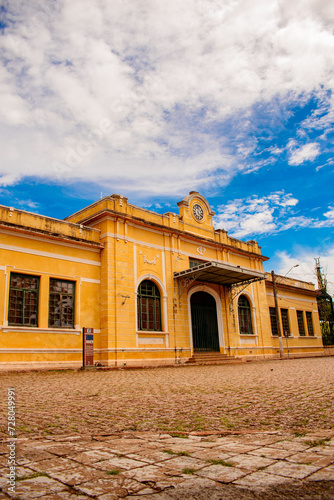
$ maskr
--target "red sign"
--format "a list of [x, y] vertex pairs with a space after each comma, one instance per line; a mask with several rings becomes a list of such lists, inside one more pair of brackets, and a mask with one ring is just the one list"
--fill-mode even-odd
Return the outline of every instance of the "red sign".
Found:
[[94, 337], [93, 333], [94, 333], [92, 328], [83, 328], [83, 366], [94, 366]]

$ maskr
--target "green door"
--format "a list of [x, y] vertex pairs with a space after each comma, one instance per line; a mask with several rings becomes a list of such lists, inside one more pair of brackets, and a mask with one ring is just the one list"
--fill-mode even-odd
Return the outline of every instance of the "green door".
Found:
[[219, 351], [219, 344], [218, 329], [216, 303], [215, 299], [209, 294], [205, 292], [196, 292], [191, 297], [191, 311], [192, 323], [193, 347], [195, 351]]

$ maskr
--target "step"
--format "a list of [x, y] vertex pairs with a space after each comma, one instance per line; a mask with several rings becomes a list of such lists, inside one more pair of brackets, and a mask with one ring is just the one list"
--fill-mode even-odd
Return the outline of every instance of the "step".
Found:
[[199, 352], [193, 354], [193, 356], [189, 358], [186, 362], [188, 364], [216, 364], [221, 363], [240, 362], [234, 356], [230, 356], [217, 352]]

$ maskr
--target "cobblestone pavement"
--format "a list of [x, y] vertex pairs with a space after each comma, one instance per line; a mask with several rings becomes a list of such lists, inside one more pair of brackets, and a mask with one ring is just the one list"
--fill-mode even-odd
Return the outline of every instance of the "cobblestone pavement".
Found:
[[[329, 499], [334, 499], [334, 437], [333, 404], [334, 358], [305, 359], [248, 363], [237, 365], [201, 366], [119, 371], [0, 373], [2, 400], [0, 459], [0, 498], [35, 499], [79, 499], [95, 498], [106, 500], [122, 498], [141, 499], [151, 498], [174, 499]], [[14, 492], [9, 490], [8, 477], [9, 439], [7, 425], [7, 390], [10, 386], [15, 388], [17, 437], [15, 441], [17, 479]]]

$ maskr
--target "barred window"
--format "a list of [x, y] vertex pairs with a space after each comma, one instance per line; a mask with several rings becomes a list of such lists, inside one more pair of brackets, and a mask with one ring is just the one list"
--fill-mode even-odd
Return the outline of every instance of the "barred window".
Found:
[[297, 311], [297, 318], [299, 333], [300, 336], [304, 336], [306, 335], [305, 330], [304, 324], [303, 311]]
[[145, 331], [161, 331], [161, 316], [160, 293], [158, 288], [152, 281], [146, 280], [140, 284], [138, 289], [137, 298], [138, 329]]
[[251, 309], [249, 302], [246, 296], [242, 294], [239, 298], [238, 303], [238, 307], [239, 327], [240, 335], [247, 334], [253, 334], [252, 324]]
[[314, 336], [314, 332], [312, 316], [312, 312], [308, 311], [306, 311], [306, 320], [308, 332], [309, 336]]
[[270, 312], [271, 329], [273, 337], [274, 336], [278, 336], [278, 327], [277, 323], [276, 310], [273, 306], [269, 308]]
[[75, 282], [54, 279], [50, 279], [49, 309], [49, 327], [62, 328], [74, 328], [74, 302]]
[[208, 261], [193, 258], [189, 258], [189, 267], [192, 268], [205, 263]]
[[10, 280], [9, 303], [8, 324], [15, 326], [38, 326], [38, 304], [39, 282], [39, 277], [15, 273], [11, 273]]
[[283, 335], [286, 336], [290, 336], [290, 329], [289, 322], [288, 309], [281, 309], [281, 317], [282, 321]]

